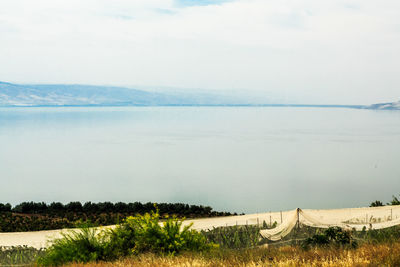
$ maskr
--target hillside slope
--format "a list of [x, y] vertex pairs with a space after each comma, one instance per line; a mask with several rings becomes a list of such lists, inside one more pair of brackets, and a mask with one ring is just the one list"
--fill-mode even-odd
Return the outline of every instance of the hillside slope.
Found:
[[41, 85], [24, 85], [0, 82], [0, 106], [74, 106], [95, 105], [130, 106], [151, 106], [174, 105], [221, 105], [252, 104], [251, 100], [237, 96], [220, 93], [213, 93], [209, 92], [199, 93], [177, 93], [171, 92], [165, 93], [145, 91], [122, 87], [82, 85], [67, 85], [63, 84]]

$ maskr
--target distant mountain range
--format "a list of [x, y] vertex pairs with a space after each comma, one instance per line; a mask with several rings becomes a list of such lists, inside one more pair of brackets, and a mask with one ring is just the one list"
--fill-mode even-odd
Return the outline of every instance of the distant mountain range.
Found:
[[0, 82], [0, 106], [190, 106], [263, 106], [281, 106], [304, 107], [341, 107], [356, 108], [379, 109], [396, 109], [400, 110], [400, 102], [377, 104], [367, 106], [355, 105], [322, 105], [280, 104], [274, 103], [272, 97], [256, 95], [224, 92], [214, 92], [198, 90], [193, 92], [175, 91], [160, 92], [140, 90], [123, 87], [85, 85], [49, 84], [16, 84], [4, 82]]
[[48, 84], [41, 84], [37, 85], [31, 84], [16, 84], [0, 82], [0, 106], [154, 106], [177, 105], [247, 105], [268, 103], [267, 99], [256, 99], [253, 97], [244, 97], [243, 95], [203, 91], [198, 91], [194, 93], [186, 92], [176, 92], [170, 91], [165, 93], [140, 90], [122, 87], [82, 85]]

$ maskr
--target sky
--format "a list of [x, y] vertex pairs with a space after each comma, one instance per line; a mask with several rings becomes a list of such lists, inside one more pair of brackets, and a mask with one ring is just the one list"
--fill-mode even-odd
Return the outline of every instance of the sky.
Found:
[[365, 104], [396, 101], [400, 99], [400, 0], [225, 0], [50, 0], [0, 0], [0, 80], [18, 83], [71, 83], [147, 87], [175, 87], [190, 91], [195, 89], [220, 90], [236, 90], [242, 92], [256, 92], [280, 98], [283, 102], [333, 104]]

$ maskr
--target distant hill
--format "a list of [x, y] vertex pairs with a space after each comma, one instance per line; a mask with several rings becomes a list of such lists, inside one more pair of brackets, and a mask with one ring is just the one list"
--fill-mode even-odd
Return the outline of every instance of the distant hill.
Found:
[[304, 104], [281, 104], [279, 99], [271, 95], [252, 92], [253, 93], [225, 92], [217, 92], [202, 90], [167, 90], [153, 91], [147, 89], [141, 90], [124, 87], [84, 85], [74, 84], [16, 84], [4, 82], [0, 82], [0, 106], [197, 106], [233, 106], [237, 105], [252, 106], [293, 107], [315, 107], [376, 109], [391, 110], [400, 110], [400, 102], [387, 103], [368, 105], [326, 105]]
[[371, 109], [388, 110], [400, 110], [400, 101], [397, 102], [385, 103], [371, 104], [373, 105], [366, 106], [366, 108]]
[[152, 106], [175, 105], [247, 105], [255, 103], [251, 98], [246, 99], [238, 95], [232, 95], [221, 93], [202, 92], [190, 93], [177, 93], [171, 92], [165, 93], [145, 91], [122, 87], [82, 85], [46, 84], [35, 85], [31, 84], [23, 85], [4, 82], [0, 82], [0, 106], [97, 106]]

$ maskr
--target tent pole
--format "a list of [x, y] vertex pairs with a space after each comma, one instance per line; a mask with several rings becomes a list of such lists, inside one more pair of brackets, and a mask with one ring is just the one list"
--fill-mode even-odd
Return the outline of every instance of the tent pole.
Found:
[[300, 212], [299, 213], [300, 209], [301, 208], [297, 208], [297, 228], [300, 228], [299, 216]]

